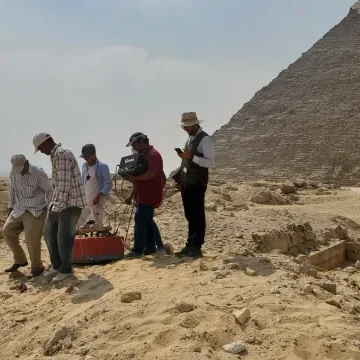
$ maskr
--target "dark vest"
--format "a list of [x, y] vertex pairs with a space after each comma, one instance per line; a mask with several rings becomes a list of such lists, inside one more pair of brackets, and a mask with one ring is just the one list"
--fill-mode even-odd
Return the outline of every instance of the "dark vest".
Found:
[[[195, 163], [190, 159], [188, 160], [183, 160], [179, 169], [173, 179], [180, 184], [185, 188], [194, 187], [192, 186], [201, 185], [206, 187], [208, 183], [209, 173], [208, 168], [202, 167]], [[209, 136], [206, 132], [202, 131], [189, 143], [187, 140], [184, 150], [189, 152], [194, 156], [203, 157], [205, 156], [197, 151], [199, 145], [201, 141], [204, 137]], [[186, 171], [183, 170], [186, 168]]]

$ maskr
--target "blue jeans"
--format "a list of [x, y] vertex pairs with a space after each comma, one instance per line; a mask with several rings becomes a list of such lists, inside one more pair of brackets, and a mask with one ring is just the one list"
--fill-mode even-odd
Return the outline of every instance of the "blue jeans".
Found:
[[76, 225], [79, 219], [82, 209], [75, 207], [68, 207], [60, 212], [58, 222], [52, 222], [49, 216], [51, 211], [48, 212], [48, 217], [46, 221], [44, 233], [45, 240], [48, 248], [53, 269], [58, 270], [62, 273], [72, 273], [72, 261], [73, 245], [75, 237]]
[[145, 252], [152, 253], [156, 252], [156, 247], [163, 247], [160, 233], [158, 228], [153, 218], [154, 214], [154, 209], [151, 205], [143, 204], [136, 204], [135, 223], [135, 227], [134, 252], [143, 254]]

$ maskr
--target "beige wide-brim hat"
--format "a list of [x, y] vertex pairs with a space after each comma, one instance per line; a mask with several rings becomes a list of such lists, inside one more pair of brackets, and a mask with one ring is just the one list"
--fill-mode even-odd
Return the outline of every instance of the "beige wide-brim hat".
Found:
[[182, 114], [181, 123], [180, 127], [187, 127], [199, 124], [200, 124], [204, 121], [198, 119], [197, 116], [196, 112], [187, 112]]

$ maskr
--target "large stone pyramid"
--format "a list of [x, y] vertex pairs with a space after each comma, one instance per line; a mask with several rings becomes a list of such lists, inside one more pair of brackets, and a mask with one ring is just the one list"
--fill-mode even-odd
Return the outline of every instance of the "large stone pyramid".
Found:
[[349, 14], [299, 59], [285, 70], [267, 86], [262, 89], [231, 118], [230, 122], [222, 127], [214, 133], [217, 169], [239, 179], [256, 179], [277, 180], [303, 178], [324, 181], [337, 181], [344, 184], [357, 183], [360, 179], [360, 0], [350, 10]]

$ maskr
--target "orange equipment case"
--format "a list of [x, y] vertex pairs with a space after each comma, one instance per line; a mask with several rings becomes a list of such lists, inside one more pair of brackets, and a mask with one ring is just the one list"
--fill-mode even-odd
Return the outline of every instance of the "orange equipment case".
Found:
[[123, 258], [124, 254], [124, 238], [119, 236], [112, 236], [94, 237], [76, 237], [74, 241], [73, 252], [73, 264], [93, 264], [116, 260]]

